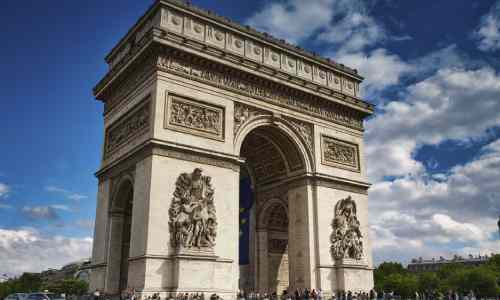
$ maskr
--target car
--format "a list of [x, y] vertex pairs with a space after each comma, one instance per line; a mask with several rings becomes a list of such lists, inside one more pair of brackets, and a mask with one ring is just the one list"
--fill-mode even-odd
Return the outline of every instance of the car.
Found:
[[52, 293], [42, 292], [38, 292], [36, 293], [31, 293], [23, 300], [64, 300], [66, 299], [62, 296], [58, 294]]
[[27, 296], [27, 294], [23, 293], [15, 293], [7, 296], [4, 300], [26, 300]]

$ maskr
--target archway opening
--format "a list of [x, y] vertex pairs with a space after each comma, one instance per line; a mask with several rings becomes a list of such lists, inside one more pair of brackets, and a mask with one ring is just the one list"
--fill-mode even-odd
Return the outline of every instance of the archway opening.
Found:
[[129, 180], [121, 183], [117, 192], [113, 200], [111, 213], [113, 214], [112, 234], [111, 251], [113, 251], [112, 255], [118, 258], [113, 260], [119, 275], [116, 285], [118, 292], [124, 292], [128, 287], [128, 278], [129, 262], [132, 222], [133, 200], [133, 185]]
[[245, 163], [240, 172], [240, 236], [239, 241], [240, 289], [247, 291], [255, 291], [261, 293], [280, 294], [290, 286], [288, 255], [289, 233], [287, 183], [290, 178], [305, 172], [305, 159], [294, 142], [284, 131], [274, 126], [263, 126], [252, 130], [244, 139], [241, 147], [240, 156], [245, 159]]

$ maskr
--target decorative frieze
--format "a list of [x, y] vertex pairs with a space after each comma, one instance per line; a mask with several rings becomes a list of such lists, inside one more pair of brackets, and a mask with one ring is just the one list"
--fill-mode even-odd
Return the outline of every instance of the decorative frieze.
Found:
[[[304, 59], [289, 52], [285, 52], [275, 47], [269, 46], [262, 46], [254, 39], [246, 37], [232, 30], [224, 29], [218, 29], [218, 39], [214, 39], [214, 24], [205, 21], [183, 13], [179, 12], [172, 8], [162, 9], [162, 14], [167, 16], [167, 21], [161, 23], [161, 26], [167, 30], [209, 45], [213, 45], [227, 51], [269, 66], [287, 73], [318, 84], [328, 88], [335, 84], [328, 82], [327, 72], [331, 72], [315, 63]], [[348, 90], [354, 96], [360, 96], [355, 93], [354, 85], [358, 84], [354, 79], [338, 74], [346, 84], [339, 85], [340, 90], [347, 89], [347, 82], [354, 88]], [[205, 28], [208, 31], [205, 37]], [[227, 41], [224, 46], [223, 40]], [[184, 24], [183, 29], [182, 28], [181, 24]]]
[[202, 175], [202, 169], [197, 168], [191, 173], [183, 173], [177, 178], [175, 190], [169, 211], [169, 228], [171, 236], [171, 245], [178, 250], [187, 249], [211, 250], [215, 245], [215, 241], [217, 233], [217, 222], [216, 211], [214, 203], [214, 189], [211, 184], [211, 177]]
[[263, 115], [270, 115], [270, 113], [260, 109], [254, 107], [248, 106], [238, 102], [235, 102], [234, 107], [234, 136], [236, 136], [240, 128], [251, 119], [258, 116]]
[[363, 255], [363, 248], [362, 235], [360, 229], [360, 223], [357, 217], [357, 211], [356, 204], [352, 199], [350, 195], [348, 197], [337, 202], [335, 206], [335, 216], [332, 223], [333, 232], [331, 236], [331, 253], [334, 259], [339, 260], [346, 258], [360, 260]]
[[162, 63], [159, 67], [186, 77], [250, 96], [256, 98], [297, 111], [317, 117], [346, 126], [357, 129], [362, 130], [363, 126], [363, 117], [360, 113], [353, 109], [325, 99], [297, 91], [288, 90], [277, 84], [263, 80], [257, 81], [257, 79], [250, 76], [245, 76], [241, 73], [235, 73], [224, 70], [220, 65], [208, 62], [204, 63], [199, 60], [195, 61], [186, 56], [182, 58], [172, 55], [159, 59], [164, 62], [168, 59], [168, 68], [164, 67], [165, 63]]
[[353, 143], [348, 142], [339, 140], [332, 137], [322, 135], [321, 137], [322, 163], [330, 166], [347, 169], [353, 171], [360, 172], [359, 159], [359, 154], [358, 145]]
[[311, 153], [314, 153], [314, 136], [313, 125], [299, 120], [288, 118], [288, 120], [292, 125], [298, 132], [302, 138], [306, 143], [307, 146]]
[[106, 130], [106, 135], [104, 155], [105, 159], [107, 157], [118, 148], [138, 135], [144, 133], [149, 128], [150, 120], [150, 105], [148, 100], [138, 108], [134, 109], [112, 125]]
[[224, 141], [224, 108], [214, 105], [197, 101], [172, 94], [167, 97], [167, 103], [166, 128], [167, 128], [191, 134]]
[[[153, 29], [161, 34], [158, 37], [181, 42], [185, 45], [193, 44], [199, 51], [201, 44], [217, 49], [217, 51], [203, 47], [206, 51], [212, 54], [222, 50], [230, 55], [225, 58], [230, 59], [231, 55], [269, 67], [305, 81], [304, 86], [317, 90], [336, 90], [354, 97], [359, 97], [359, 83], [362, 79], [353, 70], [329, 60], [322, 59], [317, 56], [305, 55], [305, 51], [299, 48], [284, 50], [283, 45], [273, 46], [271, 42], [265, 43], [262, 39], [266, 40], [266, 35], [259, 38], [250, 36], [241, 32], [215, 22], [211, 22], [204, 18], [170, 7], [164, 7], [151, 16], [141, 24], [109, 55], [108, 62], [111, 69], [125, 64], [123, 62], [133, 57], [133, 53], [137, 52], [137, 45], [149, 31]], [[251, 34], [257, 32], [250, 30]], [[202, 11], [196, 10], [198, 14]]]

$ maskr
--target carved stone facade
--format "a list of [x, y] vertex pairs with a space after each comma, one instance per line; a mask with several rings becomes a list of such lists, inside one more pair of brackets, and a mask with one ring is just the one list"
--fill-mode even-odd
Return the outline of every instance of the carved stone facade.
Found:
[[293, 119], [288, 119], [290, 122], [296, 129], [299, 133], [306, 143], [306, 144], [311, 152], [312, 154], [314, 151], [314, 134], [313, 125], [299, 120]]
[[363, 244], [362, 239], [363, 237], [360, 230], [360, 223], [357, 217], [356, 203], [352, 199], [350, 195], [349, 197], [339, 200], [335, 207], [335, 216], [332, 224], [333, 232], [331, 238], [331, 252], [333, 257], [338, 260], [348, 258], [359, 260], [363, 257]]
[[239, 93], [263, 100], [273, 104], [281, 106], [346, 126], [360, 130], [363, 129], [363, 114], [351, 109], [338, 104], [313, 95], [297, 91], [291, 92], [279, 85], [253, 76], [242, 76], [242, 74], [223, 70], [224, 68], [218, 65], [212, 63], [206, 64], [202, 63], [200, 59], [194, 60], [185, 55], [181, 58], [172, 53], [161, 60], [164, 61], [169, 61], [167, 70], [186, 77], [190, 79], [204, 82]]
[[[105, 59], [111, 68], [94, 89], [95, 96], [104, 103], [105, 142], [100, 170], [96, 173], [99, 183], [90, 288], [115, 296], [126, 290], [135, 290], [142, 299], [159, 292], [162, 298], [181, 293], [219, 294], [223, 299], [234, 300], [238, 289], [280, 293], [284, 289], [322, 288], [326, 297], [339, 290], [367, 291], [373, 288], [372, 260], [368, 232], [368, 186], [363, 149], [363, 119], [373, 113], [373, 106], [359, 98], [359, 83], [363, 80], [355, 71], [221, 18], [178, 0], [157, 0]], [[121, 201], [127, 203], [126, 216], [110, 206]], [[124, 172], [128, 173], [126, 186], [115, 180]], [[249, 233], [242, 238], [239, 231]]]
[[202, 169], [196, 168], [191, 174], [183, 173], [178, 177], [174, 194], [169, 211], [169, 224], [172, 246], [178, 249], [214, 249], [217, 232], [217, 222], [216, 211], [214, 203], [214, 190], [211, 184], [211, 177], [202, 175]]
[[168, 95], [168, 109], [166, 118], [167, 122], [167, 128], [177, 130], [196, 135], [217, 139], [223, 141], [224, 139], [224, 108], [206, 104], [186, 98], [174, 95]]
[[359, 154], [358, 145], [344, 141], [339, 140], [331, 137], [325, 136], [321, 136], [322, 154], [322, 164], [329, 165], [335, 167], [344, 168], [349, 170], [358, 172], [360, 171], [359, 160]]
[[150, 118], [150, 106], [149, 101], [140, 105], [140, 107], [132, 111], [107, 129], [106, 134], [104, 157], [108, 156], [118, 148], [138, 135], [145, 132], [149, 128]]
[[288, 244], [288, 240], [284, 239], [269, 239], [268, 243], [269, 247], [269, 252], [272, 253], [285, 253], [287, 249]]
[[234, 135], [236, 136], [240, 128], [245, 124], [251, 119], [258, 116], [265, 115], [270, 115], [270, 113], [260, 109], [250, 106], [237, 102], [236, 102], [234, 106]]

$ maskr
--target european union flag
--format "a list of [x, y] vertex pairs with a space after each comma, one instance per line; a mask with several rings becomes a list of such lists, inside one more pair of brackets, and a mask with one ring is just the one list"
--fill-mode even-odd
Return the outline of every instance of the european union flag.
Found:
[[240, 222], [239, 227], [239, 264], [244, 265], [249, 264], [249, 242], [250, 220], [250, 213], [253, 203], [253, 193], [250, 178], [247, 177], [240, 180], [240, 189], [239, 208], [240, 206], [239, 218]]

